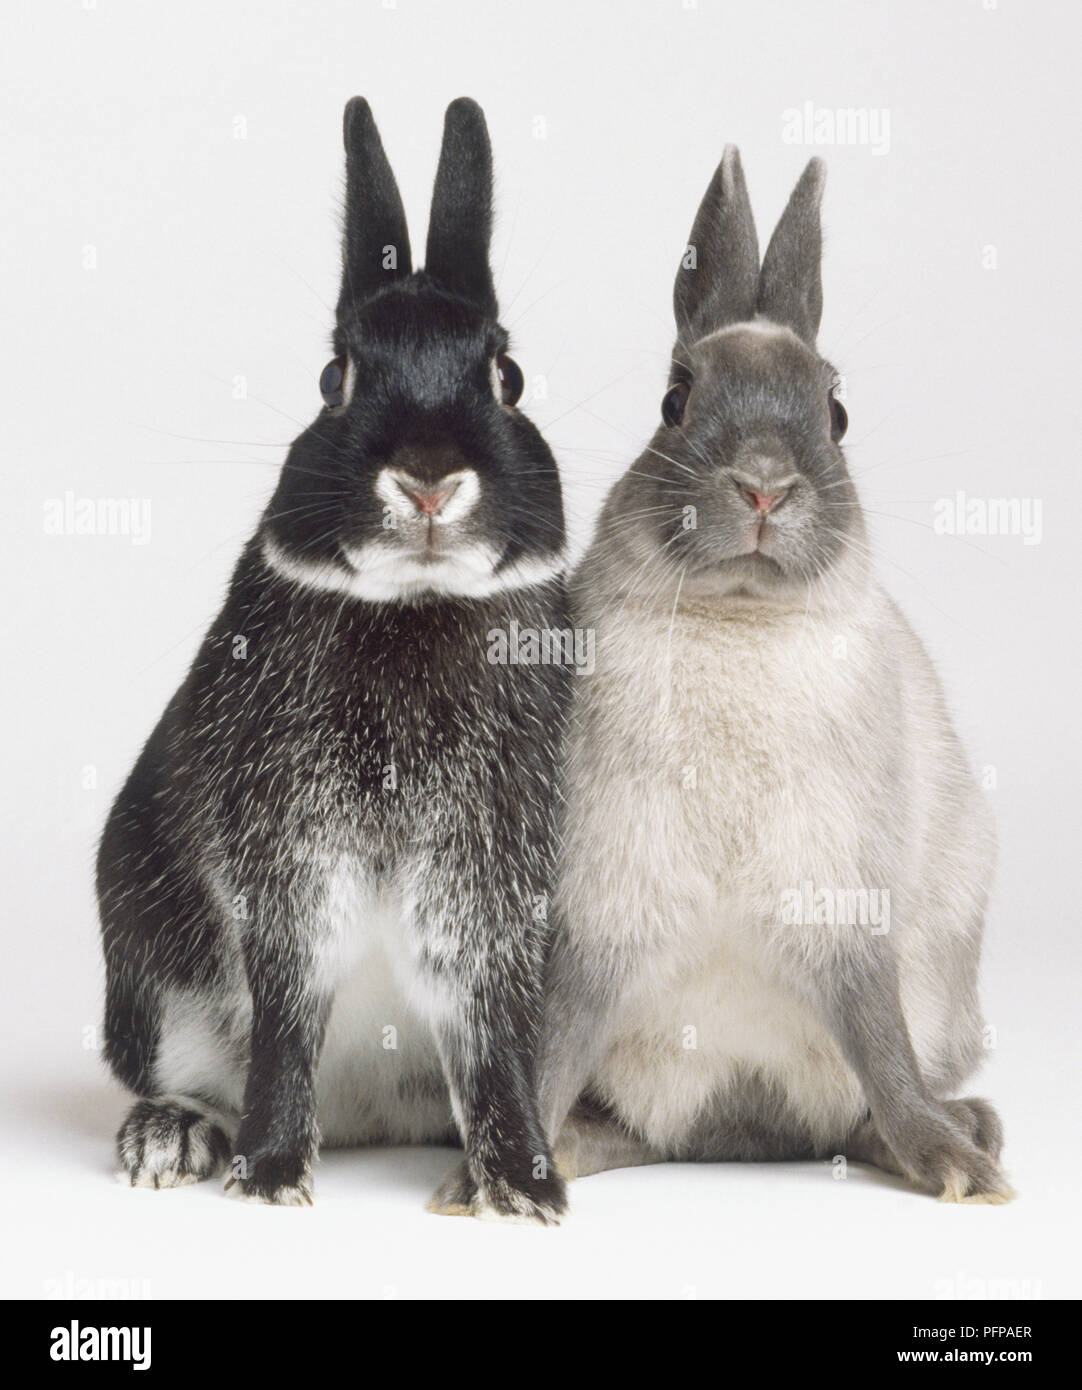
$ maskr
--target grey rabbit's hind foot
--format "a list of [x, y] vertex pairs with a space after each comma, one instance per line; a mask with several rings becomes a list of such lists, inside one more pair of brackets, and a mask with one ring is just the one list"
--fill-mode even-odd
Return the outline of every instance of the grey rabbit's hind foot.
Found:
[[202, 1102], [183, 1096], [160, 1096], [137, 1101], [130, 1110], [117, 1135], [118, 1178], [134, 1187], [161, 1189], [188, 1185], [214, 1177], [225, 1168], [232, 1152], [227, 1120]]
[[580, 1105], [573, 1111], [564, 1124], [554, 1147], [554, 1163], [566, 1182], [608, 1170], [653, 1164], [666, 1161], [663, 1153], [629, 1133], [619, 1122], [609, 1116]]
[[1003, 1126], [998, 1114], [989, 1101], [977, 1097], [969, 1097], [962, 1099], [943, 1101], [943, 1105], [967, 1131], [973, 1141], [995, 1161], [999, 1160], [1004, 1140]]
[[930, 1102], [925, 1112], [907, 1122], [888, 1142], [869, 1117], [852, 1135], [847, 1145], [849, 1156], [910, 1180], [914, 1185], [950, 1203], [1001, 1205], [1011, 1201], [1016, 1196], [998, 1163], [1003, 1141], [1002, 1123], [992, 1105], [980, 1097]]
[[439, 1215], [472, 1215], [477, 1196], [477, 1185], [469, 1169], [467, 1162], [463, 1160], [446, 1176], [426, 1205], [427, 1211]]

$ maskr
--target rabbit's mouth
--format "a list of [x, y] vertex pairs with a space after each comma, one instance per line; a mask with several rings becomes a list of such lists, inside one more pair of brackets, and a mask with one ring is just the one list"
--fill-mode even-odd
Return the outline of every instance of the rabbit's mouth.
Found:
[[778, 599], [792, 589], [794, 580], [777, 558], [756, 549], [691, 563], [686, 570], [685, 592], [701, 591], [716, 597], [742, 597], [763, 599]]
[[476, 580], [490, 576], [499, 558], [490, 546], [459, 535], [450, 535], [431, 525], [421, 531], [396, 543], [372, 542], [358, 546], [343, 544], [342, 553], [351, 570], [360, 578], [379, 575], [391, 581], [397, 576], [410, 585], [418, 573], [428, 575], [435, 585], [442, 579], [452, 580], [456, 575], [462, 580], [471, 575]]
[[483, 598], [504, 590], [548, 581], [563, 569], [563, 557], [557, 554], [506, 566], [499, 551], [486, 542], [441, 537], [427, 544], [395, 547], [371, 543], [360, 548], [343, 546], [343, 557], [352, 572], [350, 588], [357, 596], [380, 601], [411, 600], [423, 597]]
[[459, 534], [443, 533], [430, 544], [416, 538], [396, 543], [383, 540], [338, 544], [333, 558], [310, 559], [292, 552], [268, 533], [263, 538], [262, 554], [269, 568], [295, 584], [378, 603], [413, 602], [444, 598], [467, 599], [485, 598], [507, 590], [547, 583], [565, 571], [566, 563], [562, 551], [526, 556], [509, 561], [505, 553], [486, 541]]
[[780, 579], [785, 576], [785, 570], [780, 561], [760, 548], [756, 548], [721, 560], [719, 567], [726, 571], [745, 571], [752, 576]]

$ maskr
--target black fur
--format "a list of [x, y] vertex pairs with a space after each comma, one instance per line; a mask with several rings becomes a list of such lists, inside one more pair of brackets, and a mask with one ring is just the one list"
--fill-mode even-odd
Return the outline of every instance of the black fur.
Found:
[[[106, 1056], [115, 1074], [144, 1100], [125, 1123], [121, 1160], [180, 1131], [167, 1092], [183, 1090], [185, 1117], [192, 1105], [239, 1113], [232, 1180], [245, 1194], [272, 1201], [306, 1201], [317, 1134], [317, 1069], [334, 996], [337, 927], [327, 893], [357, 881], [356, 912], [380, 895], [399, 894], [405, 906], [397, 943], [412, 984], [424, 999], [447, 1090], [433, 1084], [433, 1067], [399, 1078], [393, 1092], [402, 1113], [369, 1116], [368, 1131], [383, 1138], [409, 1130], [417, 1106], [436, 1113], [422, 1137], [445, 1140], [459, 1130], [480, 1196], [499, 1212], [551, 1220], [565, 1204], [538, 1119], [533, 1073], [555, 846], [553, 790], [570, 677], [565, 666], [491, 664], [488, 633], [511, 624], [540, 629], [570, 626], [562, 572], [563, 519], [556, 465], [534, 426], [493, 396], [492, 358], [506, 347], [487, 270], [491, 176], [487, 134], [479, 108], [461, 100], [450, 107], [433, 209], [433, 233], [448, 259], [413, 274], [400, 198], [366, 103], [356, 98], [346, 110], [347, 226], [335, 341], [355, 375], [344, 406], [323, 412], [292, 446], [276, 493], [236, 569], [226, 603], [115, 804], [100, 845], [98, 882], [107, 973]], [[388, 574], [404, 554], [434, 558], [480, 541], [493, 555], [489, 589], [477, 597], [414, 588], [386, 601], [357, 596], [347, 548], [385, 556]], [[434, 486], [450, 472], [474, 470], [479, 498], [442, 551], [423, 519], [388, 533], [376, 481], [391, 467]], [[204, 1075], [178, 1078], [168, 1033], [189, 1018], [212, 1039]], [[501, 588], [516, 564], [552, 562], [551, 572]], [[398, 245], [398, 269], [383, 269], [381, 248]], [[228, 1093], [240, 1069], [243, 1105]]]

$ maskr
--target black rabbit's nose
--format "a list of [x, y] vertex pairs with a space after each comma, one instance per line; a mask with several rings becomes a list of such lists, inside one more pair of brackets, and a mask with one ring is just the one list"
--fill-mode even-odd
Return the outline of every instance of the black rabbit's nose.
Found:
[[480, 485], [475, 469], [465, 468], [423, 476], [401, 467], [390, 467], [382, 470], [376, 481], [376, 494], [388, 510], [388, 514], [407, 525], [443, 526], [462, 521], [472, 511], [480, 496]]
[[412, 478], [397, 475], [394, 479], [395, 483], [422, 516], [433, 517], [438, 515], [460, 486], [461, 479], [448, 479], [436, 485], [426, 484]]

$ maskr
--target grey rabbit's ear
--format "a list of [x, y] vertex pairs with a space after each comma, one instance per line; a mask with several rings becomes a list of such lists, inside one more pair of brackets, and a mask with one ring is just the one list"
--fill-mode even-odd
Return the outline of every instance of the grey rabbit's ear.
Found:
[[497, 316], [497, 303], [489, 262], [489, 251], [492, 223], [492, 156], [487, 126], [480, 105], [468, 98], [458, 98], [447, 107], [442, 146], [433, 193], [426, 249], [425, 272], [444, 287], [478, 305], [491, 319]]
[[759, 279], [757, 309], [764, 317], [788, 327], [809, 345], [814, 347], [822, 312], [821, 252], [822, 248], [820, 208], [826, 177], [826, 166], [821, 159], [812, 157], [798, 181], [768, 245]]
[[723, 326], [753, 318], [759, 272], [758, 239], [737, 146], [727, 145], [698, 211], [674, 284], [674, 310], [680, 339], [688, 344]]
[[385, 284], [411, 273], [411, 255], [405, 215], [399, 191], [367, 101], [354, 96], [344, 110], [343, 130], [346, 155], [346, 209], [343, 251], [343, 278], [338, 304], [338, 318], [353, 305], [369, 297]]

